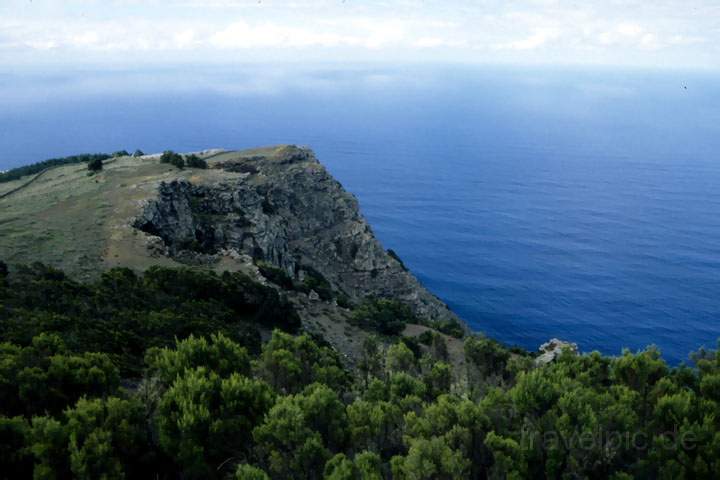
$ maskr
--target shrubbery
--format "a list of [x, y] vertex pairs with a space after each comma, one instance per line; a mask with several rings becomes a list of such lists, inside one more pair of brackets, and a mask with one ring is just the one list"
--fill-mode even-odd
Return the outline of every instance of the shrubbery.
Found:
[[294, 288], [294, 283], [291, 277], [283, 270], [265, 262], [258, 261], [256, 264], [261, 274], [269, 281], [288, 291]]
[[443, 320], [430, 323], [431, 327], [441, 332], [456, 338], [463, 338], [466, 332], [464, 328], [459, 321], [452, 319]]
[[303, 281], [296, 281], [282, 269], [263, 261], [256, 261], [256, 265], [263, 276], [269, 281], [286, 290], [294, 290], [309, 294], [311, 291], [315, 291], [321, 299], [327, 301], [332, 299], [334, 295], [331, 285], [320, 272], [309, 266], [303, 266], [299, 268], [304, 275]]
[[90, 160], [87, 165], [88, 172], [95, 173], [103, 170], [103, 163], [102, 159], [98, 158], [97, 158]]
[[164, 151], [160, 158], [160, 162], [170, 164], [182, 170], [185, 166], [185, 161], [181, 155], [170, 150], [166, 150], [168, 151]]
[[279, 327], [294, 331], [300, 326], [299, 318], [290, 304], [273, 289], [254, 282], [240, 273], [215, 274], [207, 271], [153, 267], [140, 276], [128, 269], [117, 268], [106, 272], [99, 281], [91, 284], [80, 284], [64, 276], [62, 272], [39, 264], [28, 267], [19, 267], [17, 274], [10, 277], [4, 288], [0, 285], [0, 338], [25, 346], [30, 344], [32, 338], [45, 332], [53, 333], [61, 338], [70, 352], [93, 351], [108, 353], [124, 375], [139, 374], [146, 348], [169, 345], [177, 338], [183, 339], [192, 334], [206, 336], [219, 332], [257, 351], [259, 339], [255, 326]]
[[207, 169], [207, 162], [194, 154], [183, 157], [182, 155], [170, 150], [167, 150], [161, 155], [160, 159], [161, 163], [165, 163], [173, 165], [181, 170], [186, 167], [190, 168]]
[[208, 166], [206, 161], [194, 154], [192, 154], [185, 157], [185, 162], [187, 167], [190, 168], [207, 169]]
[[384, 335], [396, 335], [402, 332], [407, 323], [416, 323], [417, 319], [408, 306], [398, 301], [387, 299], [373, 299], [365, 302], [354, 309], [352, 315], [353, 322], [358, 325], [378, 332]]
[[[279, 480], [402, 479], [588, 478], [592, 479], [663, 478], [712, 479], [720, 475], [720, 353], [703, 350], [693, 357], [697, 367], [668, 367], [654, 348], [613, 358], [594, 353], [579, 356], [566, 352], [547, 366], [535, 366], [530, 356], [481, 336], [466, 337], [464, 366], [448, 364], [444, 336], [432, 331], [419, 340], [403, 338], [389, 346], [369, 335], [363, 343], [355, 372], [345, 369], [336, 350], [306, 334], [294, 335], [276, 329], [263, 346], [238, 340], [237, 327], [247, 318], [260, 321], [258, 302], [283, 302], [238, 275], [155, 268], [141, 276], [124, 269], [110, 270], [98, 283], [76, 284], [56, 270], [38, 265], [14, 270], [0, 287], [0, 469], [0, 478], [118, 478]], [[408, 313], [400, 305], [379, 300], [362, 305], [358, 319], [386, 328]]]
[[301, 268], [305, 275], [303, 282], [296, 286], [296, 289], [303, 292], [308, 293], [311, 291], [315, 291], [322, 300], [331, 300], [333, 297], [333, 293], [331, 285], [320, 272], [309, 266], [302, 266]]

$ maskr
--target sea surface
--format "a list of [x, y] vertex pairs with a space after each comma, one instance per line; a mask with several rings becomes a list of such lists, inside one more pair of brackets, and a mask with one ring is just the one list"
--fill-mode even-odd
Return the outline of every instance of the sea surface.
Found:
[[345, 187], [359, 198], [362, 210], [385, 247], [395, 249], [416, 276], [474, 328], [507, 343], [534, 349], [553, 336], [577, 342], [582, 350], [614, 354], [656, 343], [670, 363], [677, 364], [702, 345], [713, 349], [720, 334], [720, 76], [709, 72], [488, 67], [347, 65], [343, 66], [210, 66], [104, 71], [81, 69], [20, 70], [0, 67], [0, 169], [73, 153], [127, 149], [191, 151], [214, 147], [233, 149], [282, 143], [309, 145]]

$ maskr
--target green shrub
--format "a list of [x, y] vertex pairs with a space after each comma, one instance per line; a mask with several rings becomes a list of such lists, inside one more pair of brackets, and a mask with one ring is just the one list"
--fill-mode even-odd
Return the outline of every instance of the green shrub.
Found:
[[445, 320], [437, 321], [430, 324], [435, 329], [447, 335], [457, 338], [463, 338], [466, 332], [462, 324], [458, 320], [452, 319]]
[[315, 291], [322, 300], [328, 301], [333, 298], [333, 293], [331, 285], [320, 272], [309, 266], [302, 266], [301, 269], [306, 273], [302, 283], [296, 289], [308, 294], [311, 290]]
[[419, 343], [420, 343], [426, 346], [430, 346], [432, 343], [435, 335], [432, 330], [424, 330], [417, 338]]
[[289, 290], [293, 289], [294, 286], [292, 278], [282, 269], [261, 261], [258, 261], [256, 264], [261, 274], [269, 281], [279, 286], [284, 289]]
[[32, 266], [17, 266], [17, 272], [0, 283], [0, 339], [27, 346], [35, 336], [47, 331], [58, 335], [72, 352], [88, 351], [108, 353], [123, 375], [140, 375], [146, 348], [174, 346], [176, 337], [182, 340], [193, 334], [207, 337], [215, 333], [221, 333], [255, 352], [259, 350], [259, 333], [256, 325], [293, 331], [300, 327], [300, 318], [290, 302], [273, 288], [264, 286], [237, 272], [218, 275], [210, 271], [153, 267], [139, 275], [122, 268], [108, 270], [97, 282], [82, 284], [66, 277], [60, 271], [37, 264]]
[[352, 308], [353, 304], [349, 297], [345, 294], [341, 293], [336, 296], [337, 305], [343, 308], [348, 309]]
[[9, 479], [32, 478], [32, 458], [31, 453], [27, 447], [30, 442], [30, 427], [27, 421], [21, 417], [14, 417], [10, 418], [0, 415], [0, 476]]
[[185, 157], [185, 163], [188, 168], [207, 169], [208, 166], [206, 161], [194, 154], [192, 154]]
[[237, 467], [235, 474], [235, 480], [271, 480], [268, 476], [263, 470], [248, 464], [242, 464]]
[[160, 158], [160, 162], [170, 164], [182, 170], [185, 166], [185, 161], [181, 155], [170, 150], [165, 150]]
[[396, 335], [402, 332], [406, 324], [417, 322], [416, 318], [408, 306], [396, 300], [384, 299], [374, 299], [365, 302], [359, 306], [355, 308], [352, 314], [352, 320], [355, 324], [365, 328], [373, 330], [384, 335]]
[[476, 373], [479, 381], [492, 375], [503, 375], [507, 363], [510, 357], [510, 353], [508, 349], [495, 340], [479, 335], [468, 338], [465, 342], [464, 349], [465, 357], [472, 371]]
[[87, 165], [88, 172], [95, 173], [103, 170], [103, 163], [102, 159], [98, 158], [97, 158], [90, 160]]

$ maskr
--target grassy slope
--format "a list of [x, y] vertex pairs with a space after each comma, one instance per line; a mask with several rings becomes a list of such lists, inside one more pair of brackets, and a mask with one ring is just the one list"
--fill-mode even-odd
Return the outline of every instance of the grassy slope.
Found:
[[[178, 170], [172, 166], [160, 163], [157, 155], [138, 158], [124, 157], [106, 161], [103, 172], [88, 177], [85, 164], [55, 167], [27, 187], [0, 200], [0, 258], [9, 263], [27, 263], [39, 261], [59, 267], [79, 278], [90, 278], [106, 268], [119, 265], [142, 269], [154, 264], [171, 265], [176, 263], [167, 258], [149, 257], [143, 236], [129, 226], [131, 219], [137, 214], [143, 200], [154, 197], [159, 182], [185, 177], [195, 183], [211, 182], [238, 175], [216, 170]], [[245, 152], [230, 152], [213, 156], [209, 164], [238, 156], [263, 154], [271, 156], [277, 149], [258, 149]], [[1, 185], [0, 193], [13, 189], [29, 180], [30, 176]]]
[[[108, 268], [119, 266], [142, 270], [152, 265], [179, 266], [178, 262], [166, 257], [149, 255], [143, 234], [129, 226], [144, 201], [155, 197], [159, 182], [185, 178], [195, 183], [209, 183], [242, 175], [225, 171], [188, 169], [181, 171], [170, 165], [159, 163], [159, 156], [147, 156], [142, 158], [124, 157], [105, 161], [103, 172], [89, 177], [85, 164], [60, 166], [49, 170], [29, 186], [0, 200], [0, 259], [12, 264], [25, 264], [38, 261], [60, 268], [79, 280], [93, 279]], [[298, 309], [306, 329], [321, 335], [352, 363], [358, 361], [367, 333], [349, 322], [350, 311], [324, 302], [310, 302], [305, 295], [294, 292], [286, 292]], [[208, 165], [246, 157], [261, 156], [272, 162], [284, 151], [282, 146], [209, 155]], [[448, 344], [458, 376], [464, 375], [461, 342], [448, 337]], [[242, 265], [227, 257], [213, 266], [216, 271], [243, 269]], [[14, 181], [0, 184], [0, 194], [26, 184], [32, 175]], [[413, 338], [428, 328], [412, 324], [404, 334]]]

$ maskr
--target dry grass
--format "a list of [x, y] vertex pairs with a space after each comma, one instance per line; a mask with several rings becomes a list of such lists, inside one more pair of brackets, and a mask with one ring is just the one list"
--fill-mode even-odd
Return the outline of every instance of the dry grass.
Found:
[[[102, 172], [90, 177], [84, 164], [62, 166], [52, 169], [31, 185], [0, 200], [0, 259], [12, 264], [39, 261], [62, 268], [80, 279], [92, 278], [104, 269], [120, 265], [140, 269], [156, 264], [175, 265], [173, 259], [148, 257], [144, 236], [129, 225], [138, 213], [144, 201], [154, 197], [160, 182], [183, 178], [199, 184], [210, 183], [237, 175], [219, 170], [179, 170], [172, 166], [160, 163], [157, 155], [138, 158], [124, 157], [106, 162]], [[228, 152], [213, 156], [210, 164], [246, 155], [273, 154], [276, 148], [238, 152]], [[16, 181], [0, 184], [0, 194], [26, 182], [30, 176]]]

